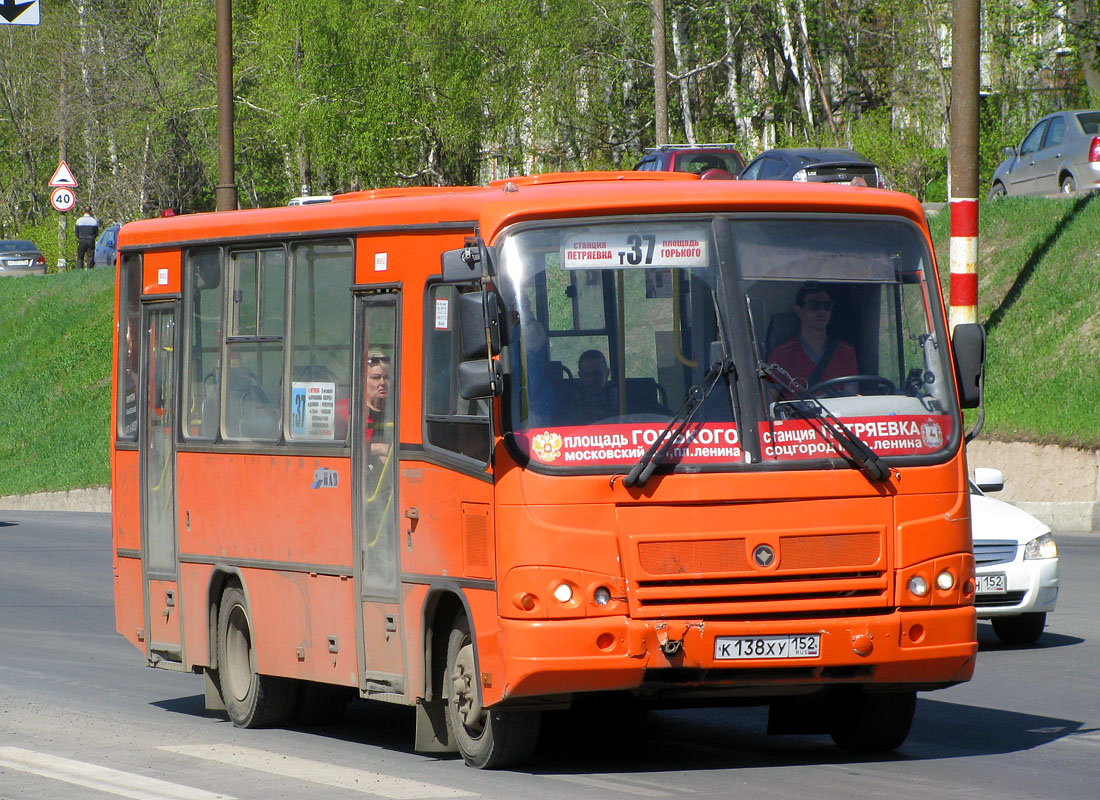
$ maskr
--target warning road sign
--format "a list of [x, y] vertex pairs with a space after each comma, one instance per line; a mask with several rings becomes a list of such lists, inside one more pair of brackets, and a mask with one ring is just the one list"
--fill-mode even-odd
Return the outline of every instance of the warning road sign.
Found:
[[51, 187], [76, 187], [78, 184], [70, 169], [65, 161], [61, 161], [48, 185]]

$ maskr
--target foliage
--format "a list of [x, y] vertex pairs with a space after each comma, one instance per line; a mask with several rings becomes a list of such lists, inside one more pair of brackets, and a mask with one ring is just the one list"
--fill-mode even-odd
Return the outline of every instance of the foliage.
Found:
[[[430, 4], [385, 0], [237, 0], [233, 5], [236, 180], [243, 206], [280, 204], [301, 192], [326, 193], [389, 185], [481, 182], [515, 173], [626, 167], [655, 139], [651, 5], [637, 0], [445, 0]], [[182, 211], [210, 210], [214, 203], [218, 151], [214, 3], [201, 0], [41, 0], [41, 26], [0, 26], [0, 228], [8, 234], [58, 218], [48, 205], [47, 179], [60, 157], [66, 159], [79, 180], [78, 203], [90, 203], [104, 223], [154, 215], [167, 206]], [[922, 196], [943, 183], [949, 134], [951, 0], [666, 0], [670, 140], [733, 142], [748, 158], [767, 146], [854, 144], [883, 165], [898, 187]], [[983, 12], [983, 87], [981, 176], [987, 179], [1005, 143], [1013, 143], [1040, 113], [1100, 98], [1098, 0], [985, 0]]]

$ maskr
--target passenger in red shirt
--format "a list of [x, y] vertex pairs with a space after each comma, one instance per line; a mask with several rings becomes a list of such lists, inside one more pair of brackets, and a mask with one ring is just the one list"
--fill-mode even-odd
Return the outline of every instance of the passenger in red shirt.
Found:
[[[828, 330], [833, 304], [827, 290], [818, 282], [806, 282], [798, 289], [793, 310], [800, 320], [800, 330], [797, 335], [778, 345], [768, 354], [767, 361], [783, 368], [800, 387], [809, 388], [829, 379], [859, 374], [858, 363], [854, 347], [829, 335]], [[856, 384], [845, 384], [836, 388], [846, 394], [855, 394]]]

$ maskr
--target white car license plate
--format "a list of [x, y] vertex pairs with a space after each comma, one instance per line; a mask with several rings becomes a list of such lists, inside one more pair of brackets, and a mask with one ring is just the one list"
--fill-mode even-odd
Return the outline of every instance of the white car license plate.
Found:
[[7, 262], [9, 266], [18, 267], [28, 266], [30, 262], [24, 258], [20, 260], [10, 260]]
[[799, 635], [715, 637], [715, 660], [772, 659], [795, 658], [817, 658], [820, 654], [820, 634], [797, 634]]
[[1006, 573], [994, 573], [994, 574], [976, 575], [976, 594], [1003, 594], [1007, 592]]

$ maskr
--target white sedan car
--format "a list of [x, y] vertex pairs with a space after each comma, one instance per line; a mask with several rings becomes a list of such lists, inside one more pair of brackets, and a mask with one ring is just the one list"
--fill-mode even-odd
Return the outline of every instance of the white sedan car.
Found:
[[1054, 611], [1059, 588], [1057, 547], [1049, 528], [1029, 514], [1007, 503], [988, 497], [984, 493], [1002, 490], [1004, 483], [1003, 474], [997, 469], [977, 468], [971, 484], [972, 535], [976, 572], [976, 604], [978, 619], [989, 619], [998, 638], [1005, 643], [1023, 644], [1036, 642], [1043, 632], [1047, 613]]

